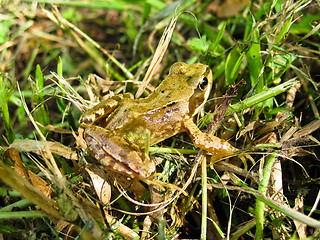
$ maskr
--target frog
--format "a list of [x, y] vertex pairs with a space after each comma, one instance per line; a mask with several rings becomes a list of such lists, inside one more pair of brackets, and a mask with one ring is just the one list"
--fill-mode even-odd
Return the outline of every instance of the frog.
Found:
[[79, 128], [83, 128], [83, 138], [87, 145], [88, 153], [98, 161], [105, 169], [134, 178], [149, 179], [156, 171], [156, 164], [146, 151], [147, 146], [151, 146], [182, 132], [187, 132], [194, 144], [198, 147], [215, 155], [215, 159], [219, 159], [232, 154], [238, 150], [229, 143], [229, 142], [207, 133], [202, 132], [193, 121], [194, 117], [204, 106], [212, 89], [213, 79], [210, 67], [204, 64], [198, 63], [188, 65], [182, 62], [176, 62], [170, 67], [168, 75], [165, 78], [153, 92], [146, 97], [135, 99], [131, 93], [118, 94], [105, 100], [94, 106], [82, 115], [79, 120]]

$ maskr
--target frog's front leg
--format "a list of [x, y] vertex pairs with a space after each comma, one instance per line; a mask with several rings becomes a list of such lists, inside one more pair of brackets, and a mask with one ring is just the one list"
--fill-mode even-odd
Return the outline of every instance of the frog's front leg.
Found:
[[79, 120], [79, 125], [81, 126], [85, 124], [86, 125], [90, 125], [97, 121], [101, 118], [105, 117], [111, 113], [114, 109], [118, 107], [120, 101], [125, 98], [129, 98], [133, 99], [133, 95], [130, 93], [126, 93], [124, 94], [119, 94], [109, 98], [104, 101], [101, 102], [90, 109], [81, 116]]
[[238, 151], [239, 150], [231, 145], [231, 144], [224, 140], [209, 134], [201, 132], [193, 121], [192, 119], [187, 119], [189, 120], [184, 121], [184, 126], [189, 135], [193, 142], [196, 146], [202, 149], [210, 152], [214, 154], [212, 159], [215, 161], [227, 156], [234, 154], [234, 152]]
[[[113, 132], [98, 126], [92, 125], [85, 128], [84, 134], [84, 138], [88, 145], [88, 150], [89, 154], [99, 161], [105, 168], [106, 170], [110, 170], [121, 173], [125, 175], [129, 175], [131, 177], [137, 176], [143, 178], [147, 178], [151, 176], [155, 171], [155, 164], [152, 159], [150, 159], [148, 155], [135, 144], [120, 137], [115, 135]], [[87, 127], [84, 124], [83, 127]]]

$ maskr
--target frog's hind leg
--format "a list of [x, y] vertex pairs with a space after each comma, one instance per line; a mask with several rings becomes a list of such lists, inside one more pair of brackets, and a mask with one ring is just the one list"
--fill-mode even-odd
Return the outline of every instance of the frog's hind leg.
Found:
[[234, 155], [237, 151], [237, 155], [240, 159], [244, 165], [244, 168], [247, 169], [247, 160], [250, 160], [251, 164], [255, 164], [254, 159], [248, 154], [244, 153], [240, 153], [240, 150], [232, 146], [231, 144], [224, 140], [209, 134], [201, 132], [191, 119], [190, 119], [186, 121], [185, 120], [184, 125], [192, 140], [196, 146], [209, 152], [213, 153], [211, 159], [211, 163], [212, 163], [226, 157]]
[[148, 155], [135, 144], [115, 135], [113, 132], [106, 129], [98, 126], [93, 125], [86, 129], [84, 133], [84, 137], [89, 146], [88, 145], [88, 150], [89, 154], [96, 158], [99, 162], [107, 168], [111, 169], [114, 171], [122, 173], [126, 175], [132, 176], [137, 175], [143, 178], [147, 178], [155, 172], [155, 163], [150, 159]]
[[189, 135], [193, 142], [196, 146], [202, 149], [210, 152], [214, 154], [214, 159], [217, 160], [227, 156], [233, 155], [238, 149], [232, 146], [231, 144], [224, 140], [209, 134], [201, 132], [198, 128], [194, 123], [192, 119], [190, 119], [184, 122], [184, 126], [189, 134]]

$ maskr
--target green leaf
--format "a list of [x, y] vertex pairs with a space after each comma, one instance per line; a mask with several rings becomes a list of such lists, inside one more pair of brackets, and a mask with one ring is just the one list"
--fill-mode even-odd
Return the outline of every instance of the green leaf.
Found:
[[239, 69], [243, 59], [245, 55], [245, 53], [240, 53], [240, 51], [238, 47], [236, 45], [231, 51], [227, 57], [226, 61], [225, 70], [225, 78], [226, 84], [227, 86], [232, 84], [236, 79], [239, 73]]
[[165, 7], [166, 5], [163, 1], [157, 0], [147, 0], [146, 3], [149, 4], [154, 7], [158, 9], [161, 9]]
[[294, 54], [288, 53], [284, 53], [282, 54], [278, 54], [273, 57], [273, 58], [268, 60], [267, 65], [269, 67], [272, 69], [272, 72], [267, 75], [266, 78], [266, 79], [268, 83], [272, 82], [277, 79], [281, 77], [290, 67], [292, 62], [296, 59], [296, 56]]
[[8, 102], [10, 97], [14, 90], [15, 89], [7, 89], [6, 86], [6, 79], [4, 82], [2, 74], [2, 72], [0, 72], [0, 105], [2, 113], [3, 122], [4, 126], [8, 139], [9, 143], [12, 143], [15, 139], [15, 135], [13, 130], [12, 123], [9, 112]]
[[216, 38], [212, 44], [210, 44], [209, 48], [212, 52], [213, 54], [215, 53], [218, 46], [224, 34], [227, 23], [228, 22], [222, 22], [219, 27], [220, 29]]
[[[34, 119], [40, 123], [41, 125], [46, 126], [48, 125], [50, 120], [49, 117], [49, 113], [48, 108], [44, 101], [43, 95], [44, 78], [42, 73], [41, 68], [38, 64], [36, 67], [35, 80], [35, 82], [30, 79], [31, 85], [31, 89], [33, 93], [32, 98], [32, 104], [34, 109], [33, 113], [34, 117]], [[46, 135], [47, 131], [45, 128], [39, 127], [43, 135]]]
[[144, 24], [147, 20], [151, 12], [151, 5], [149, 3], [145, 3], [143, 10], [142, 19], [142, 24]]
[[248, 68], [250, 77], [251, 86], [254, 87], [256, 92], [258, 93], [262, 91], [263, 91], [264, 85], [263, 74], [262, 76], [263, 66], [262, 57], [260, 53], [261, 50], [260, 45], [259, 34], [259, 30], [255, 29], [251, 37], [251, 45], [246, 55], [248, 64]]
[[310, 32], [313, 28], [312, 23], [313, 21], [317, 21], [319, 19], [319, 15], [313, 15], [309, 14], [311, 15], [306, 15], [299, 19], [299, 21], [295, 21], [291, 26], [290, 28], [290, 32], [294, 34], [306, 34]]
[[281, 11], [281, 6], [283, 2], [282, 0], [276, 0], [276, 2], [274, 6], [275, 9], [277, 13]]
[[292, 20], [294, 15], [292, 14], [290, 18], [286, 21], [281, 30], [279, 34], [276, 39], [275, 44], [279, 44], [289, 30], [292, 23]]
[[57, 74], [62, 77], [63, 75], [63, 63], [61, 57], [59, 56], [57, 67]]
[[12, 24], [12, 21], [10, 20], [3, 20], [1, 21], [0, 22], [0, 45], [4, 44], [7, 40], [7, 36], [9, 35], [10, 28]]
[[193, 50], [200, 51], [203, 53], [206, 53], [208, 51], [209, 43], [208, 45], [206, 37], [204, 34], [201, 39], [197, 38], [193, 38], [193, 39], [187, 41], [187, 45]]
[[42, 72], [40, 65], [37, 65], [36, 68], [36, 72], [35, 76], [38, 89], [39, 93], [39, 95], [43, 96], [42, 95], [41, 92], [43, 89], [44, 84], [44, 80]]
[[225, 61], [221, 61], [221, 62], [214, 66], [212, 70], [213, 76], [213, 81], [219, 77], [224, 73], [225, 69]]
[[76, 11], [76, 9], [72, 7], [69, 7], [65, 9], [61, 12], [62, 17], [66, 19], [67, 20], [74, 22], [78, 22], [82, 20], [83, 17], [82, 16], [79, 12], [80, 11]]

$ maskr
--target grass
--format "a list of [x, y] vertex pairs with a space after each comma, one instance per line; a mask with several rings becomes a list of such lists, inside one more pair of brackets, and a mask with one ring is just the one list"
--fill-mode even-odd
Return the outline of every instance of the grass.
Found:
[[[0, 103], [1, 109], [0, 188], [0, 235], [6, 239], [63, 239], [72, 238], [97, 239], [103, 237], [137, 239], [141, 238], [248, 239], [318, 239], [320, 225], [317, 204], [319, 196], [319, 97], [318, 82], [319, 70], [319, 4], [315, 1], [251, 1], [236, 2], [229, 6], [209, 1], [110, 1], [59, 1], [0, 1]], [[136, 98], [149, 95], [167, 74], [171, 65], [178, 60], [191, 64], [197, 62], [209, 65], [213, 73], [214, 85], [205, 109], [194, 119], [200, 129], [226, 140], [240, 150], [235, 155], [213, 162], [210, 154], [194, 147], [189, 137], [182, 133], [147, 149], [157, 164], [156, 179], [129, 180], [105, 168], [89, 157], [78, 126], [78, 120], [82, 113], [97, 103], [119, 93], [131, 92]]]

